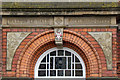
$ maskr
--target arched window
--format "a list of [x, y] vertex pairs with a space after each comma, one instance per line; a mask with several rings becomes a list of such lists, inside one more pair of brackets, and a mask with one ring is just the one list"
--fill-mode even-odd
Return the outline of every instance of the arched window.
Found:
[[73, 50], [66, 47], [64, 47], [61, 49], [59, 49], [55, 47], [55, 48], [50, 49], [43, 53], [39, 58], [35, 66], [34, 74], [35, 76], [33, 77], [38, 78], [85, 78], [85, 66], [83, 61], [81, 57], [74, 51]]

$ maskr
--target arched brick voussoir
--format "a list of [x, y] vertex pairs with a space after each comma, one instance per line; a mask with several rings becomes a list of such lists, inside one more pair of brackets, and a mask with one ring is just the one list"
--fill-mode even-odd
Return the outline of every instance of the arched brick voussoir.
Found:
[[[74, 44], [80, 48], [84, 53], [87, 57], [89, 61], [90, 67], [90, 72], [91, 74], [95, 74], [99, 76], [95, 76], [98, 77], [100, 76], [98, 75], [102, 73], [97, 74], [96, 73], [95, 71], [99, 71], [100, 73], [99, 66], [102, 64], [99, 64], [99, 57], [95, 49], [92, 48], [94, 48], [87, 39], [86, 39], [81, 35], [71, 31], [66, 30], [65, 32], [64, 30], [64, 34], [63, 39], [65, 41], [71, 42], [70, 43]], [[96, 66], [93, 65], [96, 64]], [[69, 36], [72, 35], [71, 37]]]
[[[29, 63], [28, 64], [30, 57], [31, 59], [31, 57], [35, 52], [35, 50], [36, 52], [38, 48], [47, 43], [51, 41], [54, 41], [55, 37], [54, 36], [54, 32], [52, 29], [51, 31], [47, 31], [40, 34], [36, 36], [31, 40], [29, 41], [25, 47], [20, 55], [17, 66], [17, 69], [16, 73], [17, 77], [26, 77], [24, 76], [25, 74], [27, 78], [28, 77], [27, 73], [28, 67], [27, 67]], [[47, 38], [46, 36], [47, 34]]]
[[[16, 70], [17, 77], [25, 77], [25, 74], [27, 78], [29, 75], [29, 68], [30, 62], [33, 56], [40, 47], [50, 42], [55, 40], [54, 33], [54, 32], [52, 29], [51, 31], [47, 31], [42, 33], [43, 34], [39, 34], [35, 37], [29, 42], [28, 43], [25, 47], [19, 58], [19, 60], [17, 66], [17, 72]], [[95, 69], [94, 68], [96, 68], [96, 71], [100, 71], [99, 70], [99, 65], [102, 65], [97, 62], [100, 62], [99, 59], [96, 58], [99, 57], [97, 53], [94, 48], [86, 38], [83, 38], [85, 37], [75, 32], [67, 30], [64, 30], [63, 39], [63, 40], [71, 43], [74, 44], [80, 48], [84, 53], [87, 57], [89, 61], [90, 67], [90, 74], [93, 74], [98, 75], [98, 76], [94, 76], [99, 78], [99, 73], [94, 73], [95, 71], [94, 71]], [[98, 64], [95, 67], [94, 67], [94, 64]], [[92, 75], [91, 77], [93, 77]], [[24, 59], [25, 58], [27, 59]]]

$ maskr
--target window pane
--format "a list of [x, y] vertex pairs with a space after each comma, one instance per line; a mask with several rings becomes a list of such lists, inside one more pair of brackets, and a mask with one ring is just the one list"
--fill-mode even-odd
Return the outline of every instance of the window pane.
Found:
[[58, 50], [58, 56], [63, 56], [64, 55], [64, 51], [62, 50]]
[[[38, 70], [38, 76], [48, 76], [46, 77], [54, 76], [58, 76], [62, 77], [69, 76], [73, 77], [77, 76], [77, 77], [81, 76], [79, 77], [83, 76], [82, 64], [80, 62], [79, 58], [77, 58], [77, 56], [72, 53], [68, 51], [67, 52], [66, 50], [64, 55], [64, 50], [56, 50], [52, 52], [51, 52], [44, 57], [41, 62], [42, 64], [39, 65], [39, 69], [42, 69], [40, 70], [42, 71]], [[58, 51], [57, 53], [59, 54], [56, 54], [56, 51], [57, 51]], [[47, 73], [46, 71], [47, 68]], [[46, 62], [47, 60], [47, 64]]]
[[49, 69], [49, 64], [47, 64], [47, 69]]
[[71, 56], [71, 53], [67, 51], [65, 51], [65, 56]]
[[66, 69], [66, 58], [64, 57], [56, 57], [55, 60], [55, 69]]
[[74, 76], [74, 70], [72, 70], [72, 76]]
[[58, 76], [63, 76], [63, 70], [58, 70]]
[[40, 64], [39, 69], [46, 69], [46, 64]]
[[46, 76], [46, 71], [44, 70], [40, 70], [42, 71], [38, 71], [38, 76]]
[[56, 56], [56, 51], [54, 51], [50, 53], [50, 56]]
[[74, 64], [72, 64], [72, 69], [74, 69]]
[[75, 67], [75, 69], [82, 69], [82, 65], [80, 64], [76, 64]]
[[81, 70], [75, 70], [75, 76], [83, 76], [83, 71]]
[[51, 57], [50, 60], [50, 69], [53, 69], [53, 57]]
[[47, 70], [47, 76], [49, 76], [49, 70]]
[[46, 56], [45, 56], [41, 62], [46, 62]]
[[65, 72], [65, 76], [71, 76], [71, 70], [66, 70]]
[[49, 62], [49, 53], [47, 56], [47, 62]]
[[72, 62], [74, 62], [74, 55], [72, 53]]
[[71, 69], [71, 57], [68, 57], [68, 69]]
[[56, 76], [56, 71], [54, 70], [50, 70], [50, 76]]
[[80, 62], [78, 58], [75, 56], [75, 62]]

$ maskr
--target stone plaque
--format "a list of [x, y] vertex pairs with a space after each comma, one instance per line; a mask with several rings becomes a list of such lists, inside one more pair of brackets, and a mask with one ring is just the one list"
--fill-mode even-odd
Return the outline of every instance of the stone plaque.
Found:
[[8, 32], [7, 35], [7, 70], [11, 70], [12, 68], [12, 63], [13, 57], [15, 53], [16, 50], [20, 44], [31, 32]]
[[112, 32], [89, 32], [89, 34], [93, 36], [100, 45], [103, 50], [105, 57], [106, 57], [107, 65], [108, 70], [112, 70]]
[[21, 17], [23, 18], [19, 17], [13, 17], [15, 18], [11, 17], [13, 18], [3, 18], [3, 25], [36, 25], [36, 27], [39, 25], [53, 25], [53, 18], [51, 17]]
[[74, 26], [77, 27], [86, 26], [84, 27], [89, 26], [99, 26], [97, 25], [102, 26], [108, 26], [112, 25], [110, 26], [116, 25], [116, 17], [106, 16], [108, 17], [102, 17], [104, 16], [98, 17], [94, 17], [96, 16], [90, 17], [66, 17], [62, 16], [64, 17], [10, 17], [8, 18], [4, 17], [2, 23], [3, 27], [6, 27], [4, 26], [9, 27], [55, 27], [59, 26], [70, 27]]
[[[111, 23], [111, 17], [66, 17], [65, 20], [65, 25], [110, 25]], [[114, 23], [113, 22], [113, 24], [114, 24]]]

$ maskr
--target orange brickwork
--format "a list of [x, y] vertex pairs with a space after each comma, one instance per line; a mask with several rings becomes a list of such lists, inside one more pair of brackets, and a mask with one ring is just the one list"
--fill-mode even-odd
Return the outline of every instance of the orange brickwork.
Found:
[[[63, 38], [63, 46], [68, 47], [74, 50], [81, 56], [85, 63], [86, 67], [86, 77], [117, 77], [117, 29], [115, 28], [69, 28], [67, 29], [68, 28], [64, 29]], [[20, 28], [21, 29], [3, 29], [3, 42], [2, 46], [3, 50], [2, 54], [3, 68], [3, 77], [27, 77], [34, 78], [34, 68], [37, 61], [37, 60], [42, 53], [51, 48], [56, 47], [55, 42], [54, 31], [51, 29], [33, 28], [27, 29], [29, 28], [24, 29]], [[17, 49], [14, 56], [12, 64], [12, 70], [10, 71], [6, 71], [6, 64], [7, 40], [7, 32], [33, 32], [23, 40]], [[112, 40], [113, 62], [113, 66], [112, 64], [113, 69], [111, 70], [107, 70], [107, 65], [104, 54], [101, 47], [98, 43], [88, 32], [112, 32]]]
[[117, 70], [118, 76], [120, 79], [120, 31], [118, 31], [118, 57]]

